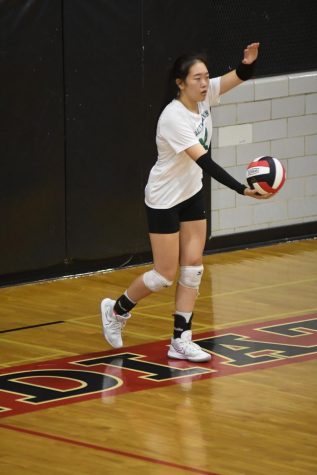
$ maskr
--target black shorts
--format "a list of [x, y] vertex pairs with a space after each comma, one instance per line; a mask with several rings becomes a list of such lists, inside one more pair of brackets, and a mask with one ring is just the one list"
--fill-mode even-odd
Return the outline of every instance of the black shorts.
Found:
[[186, 221], [193, 221], [206, 219], [205, 199], [204, 201], [203, 189], [190, 198], [178, 204], [171, 208], [165, 209], [159, 209], [151, 208], [146, 205], [147, 216], [149, 232], [151, 233], [166, 234], [178, 232], [180, 228], [180, 223]]

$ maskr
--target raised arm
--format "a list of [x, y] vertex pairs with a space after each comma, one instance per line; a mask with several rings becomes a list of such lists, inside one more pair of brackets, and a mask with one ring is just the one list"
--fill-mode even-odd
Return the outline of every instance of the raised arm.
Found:
[[251, 78], [253, 73], [254, 64], [258, 56], [259, 43], [253, 43], [244, 48], [244, 57], [241, 63], [237, 67], [236, 69], [229, 72], [221, 76], [220, 85], [220, 94], [223, 94], [242, 83], [244, 81]]

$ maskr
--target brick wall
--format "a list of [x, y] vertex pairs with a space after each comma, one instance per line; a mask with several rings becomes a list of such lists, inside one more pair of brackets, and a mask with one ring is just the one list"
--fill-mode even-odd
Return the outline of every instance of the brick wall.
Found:
[[317, 72], [308, 72], [248, 81], [221, 97], [221, 104], [213, 109], [213, 158], [239, 181], [245, 182], [245, 173], [247, 165], [252, 159], [262, 155], [269, 155], [280, 159], [286, 169], [287, 182], [277, 195], [268, 201], [260, 201], [241, 196], [212, 180], [212, 236], [216, 236], [312, 221], [317, 221]]

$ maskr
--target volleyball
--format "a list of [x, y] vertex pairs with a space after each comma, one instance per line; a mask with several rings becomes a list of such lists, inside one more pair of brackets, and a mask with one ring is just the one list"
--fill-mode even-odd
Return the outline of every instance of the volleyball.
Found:
[[275, 194], [281, 189], [285, 182], [286, 176], [285, 170], [281, 162], [276, 158], [269, 156], [262, 156], [253, 160], [247, 167], [246, 177], [249, 187], [256, 190], [260, 194], [270, 193]]

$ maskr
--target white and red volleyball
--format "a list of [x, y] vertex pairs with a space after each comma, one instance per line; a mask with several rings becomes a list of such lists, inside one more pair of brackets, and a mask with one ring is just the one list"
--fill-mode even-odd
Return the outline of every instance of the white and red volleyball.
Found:
[[249, 187], [256, 190], [260, 194], [272, 193], [272, 194], [276, 193], [281, 189], [285, 182], [286, 176], [285, 170], [281, 162], [276, 158], [269, 156], [262, 156], [253, 160], [247, 167], [246, 177]]

